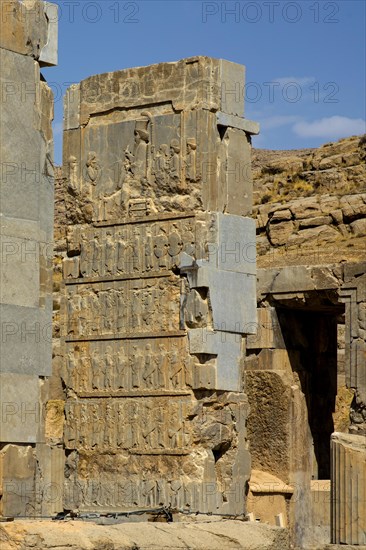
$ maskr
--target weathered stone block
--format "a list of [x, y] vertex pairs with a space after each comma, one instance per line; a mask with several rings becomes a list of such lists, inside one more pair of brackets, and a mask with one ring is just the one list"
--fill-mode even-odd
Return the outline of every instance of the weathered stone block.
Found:
[[355, 237], [361, 237], [366, 236], [366, 218], [365, 218], [354, 221], [350, 224], [351, 230]]
[[2, 322], [1, 329], [2, 334], [1, 349], [1, 354], [2, 358], [0, 371], [31, 375], [47, 376], [51, 376], [51, 367], [52, 325], [50, 319], [50, 304], [44, 309], [33, 307], [28, 307], [0, 304], [0, 313]]
[[[45, 60], [49, 59], [50, 64], [57, 64], [57, 38], [54, 33], [57, 28], [57, 6], [38, 0], [31, 2], [21, 2], [17, 0], [5, 0], [1, 3], [0, 12], [2, 27], [0, 43], [1, 48], [38, 59], [42, 58], [42, 52]], [[51, 18], [52, 9], [56, 11], [56, 18]], [[54, 52], [50, 60], [50, 49], [56, 50], [56, 57]]]
[[281, 329], [275, 308], [257, 308], [257, 315], [258, 321], [256, 334], [247, 336], [246, 344], [248, 349], [280, 348], [284, 350], [285, 346], [282, 334]]
[[35, 503], [37, 499], [36, 491], [35, 476], [37, 465], [34, 446], [18, 446], [11, 444], [4, 446], [0, 452], [0, 471], [2, 482], [2, 497], [0, 501], [0, 514], [9, 517], [32, 517], [36, 514]]
[[277, 246], [283, 245], [290, 241], [290, 238], [295, 228], [293, 221], [283, 221], [285, 222], [274, 223], [270, 223], [268, 233], [268, 237], [272, 245]]
[[331, 442], [332, 458], [332, 496], [331, 500], [332, 512], [332, 544], [354, 544], [359, 545], [366, 544], [366, 502], [364, 497], [366, 481], [366, 436], [349, 435], [335, 432], [332, 436]]
[[2, 410], [1, 423], [1, 431], [0, 436], [2, 442], [21, 443], [33, 444], [42, 440], [42, 417], [43, 413], [40, 398], [40, 382], [37, 376], [32, 376], [10, 373], [1, 373], [0, 378], [1, 406]]
[[[188, 335], [189, 339], [189, 348], [191, 354], [204, 354], [216, 356], [216, 369], [214, 385], [212, 387], [212, 380], [209, 387], [216, 389], [231, 391], [241, 391], [241, 385], [239, 363], [242, 350], [242, 339], [239, 335], [204, 329], [195, 329], [189, 331]], [[196, 369], [201, 368], [197, 364]]]

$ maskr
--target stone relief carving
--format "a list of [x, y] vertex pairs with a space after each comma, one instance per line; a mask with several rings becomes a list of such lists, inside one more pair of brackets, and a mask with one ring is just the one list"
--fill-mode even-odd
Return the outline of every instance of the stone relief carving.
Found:
[[141, 274], [163, 270], [170, 270], [175, 266], [179, 265], [179, 256], [182, 251], [194, 254], [195, 238], [193, 224], [189, 218], [183, 220], [143, 223], [136, 225], [130, 224], [106, 228], [92, 229], [83, 234], [80, 244], [80, 276], [85, 278], [96, 277], [112, 277], [130, 274], [135, 272]]
[[154, 391], [167, 392], [173, 394], [182, 390], [187, 390], [190, 384], [192, 366], [195, 360], [190, 357], [184, 347], [182, 338], [159, 339], [151, 343], [147, 340], [136, 340], [116, 342], [109, 344], [102, 342], [90, 342], [86, 347], [80, 347], [80, 344], [69, 343], [67, 357], [67, 366], [64, 378], [66, 385], [78, 394], [86, 395], [131, 392], [139, 393], [143, 392], [148, 393]]
[[189, 405], [187, 401], [171, 402], [166, 397], [164, 402], [156, 398], [147, 398], [143, 401], [134, 401], [130, 399], [114, 399], [69, 401], [66, 410], [65, 446], [69, 449], [97, 449], [101, 452], [114, 448], [119, 448], [127, 450], [133, 454], [149, 455], [166, 454], [188, 454], [191, 443], [191, 436], [184, 420], [189, 410]]

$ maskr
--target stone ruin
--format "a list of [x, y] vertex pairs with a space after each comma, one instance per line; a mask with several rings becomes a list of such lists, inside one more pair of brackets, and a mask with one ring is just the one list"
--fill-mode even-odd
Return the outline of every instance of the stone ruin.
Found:
[[[53, 335], [50, 339], [53, 218], [52, 93], [39, 73], [41, 66], [57, 64], [57, 26], [51, 12], [56, 6], [36, 0], [2, 2], [7, 24], [1, 39], [2, 93], [1, 114], [6, 123], [2, 147], [1, 234], [2, 245], [1, 282], [2, 340], [1, 361], [0, 514], [4, 517], [34, 517], [99, 514], [143, 514], [151, 518], [162, 513], [174, 521], [191, 520], [200, 514], [260, 521], [288, 530], [292, 547], [309, 548], [328, 544], [365, 545], [366, 429], [366, 363], [365, 359], [366, 263], [360, 260], [365, 241], [366, 197], [360, 181], [365, 173], [364, 141], [358, 150], [346, 143], [325, 159], [297, 157], [282, 168], [277, 160], [251, 175], [251, 135], [258, 133], [258, 125], [244, 117], [242, 96], [236, 90], [244, 88], [244, 67], [227, 61], [201, 57], [93, 76], [70, 88], [65, 97], [63, 167], [56, 180]], [[315, 185], [308, 198], [299, 198], [311, 181], [338, 181], [340, 166], [358, 183], [333, 189]], [[52, 548], [42, 539], [41, 548]]]
[[[244, 68], [225, 61], [201, 57], [92, 77], [70, 88], [66, 97], [63, 178], [68, 185], [79, 220], [67, 234], [67, 255], [63, 263], [64, 280], [61, 298], [61, 355], [64, 368], [62, 378], [66, 393], [64, 442], [66, 454], [66, 508], [114, 510], [168, 506], [180, 511], [244, 515], [245, 488], [251, 472], [246, 435], [247, 400], [244, 392], [240, 363], [245, 351], [245, 337], [256, 330], [256, 276], [255, 253], [248, 254], [248, 242], [254, 249], [256, 224], [250, 216], [252, 205], [252, 182], [248, 168], [245, 181], [238, 180], [237, 163], [250, 165], [250, 133], [256, 130], [254, 124], [243, 118], [243, 104], [223, 92], [223, 82], [232, 90], [237, 82], [244, 86]], [[246, 298], [238, 302], [241, 292]]]

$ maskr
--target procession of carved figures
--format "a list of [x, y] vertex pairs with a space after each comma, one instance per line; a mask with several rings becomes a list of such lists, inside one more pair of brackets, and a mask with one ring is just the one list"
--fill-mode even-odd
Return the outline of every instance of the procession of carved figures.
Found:
[[193, 219], [178, 220], [152, 223], [126, 224], [122, 226], [86, 230], [80, 241], [80, 276], [87, 278], [110, 276], [121, 276], [131, 274], [143, 274], [171, 269], [179, 264], [179, 256], [182, 251], [193, 256], [195, 249], [195, 239]]
[[91, 343], [87, 346], [79, 345], [68, 347], [66, 362], [67, 367], [65, 375], [66, 385], [78, 393], [86, 392], [111, 391], [123, 390], [127, 391], [152, 390], [175, 390], [186, 389], [191, 383], [192, 356], [188, 355], [184, 348], [184, 340], [180, 338], [165, 339], [157, 338], [150, 340], [137, 340], [110, 342]]
[[185, 419], [189, 413], [190, 405], [183, 398], [172, 400], [168, 398], [152, 398], [140, 400], [125, 399], [100, 399], [96, 401], [89, 399], [82, 399], [78, 401], [68, 401], [66, 408], [66, 425], [64, 435], [66, 449], [91, 449], [100, 451], [110, 449], [125, 449], [132, 453], [150, 454], [154, 451], [162, 454], [189, 449], [191, 439]]
[[[140, 119], [136, 120], [132, 132], [130, 123], [126, 121], [126, 128], [130, 134], [126, 147], [121, 151], [119, 161], [110, 166], [103, 166], [101, 160], [95, 151], [90, 150], [87, 154], [84, 165], [79, 167], [77, 159], [74, 155], [70, 156], [68, 162], [69, 171], [68, 176], [70, 189], [77, 194], [81, 194], [94, 202], [95, 208], [94, 220], [102, 221], [108, 219], [110, 214], [118, 209], [126, 210], [129, 198], [147, 195], [146, 190], [153, 190], [156, 197], [168, 194], [189, 194], [191, 183], [197, 182], [200, 178], [199, 162], [197, 158], [197, 141], [196, 136], [180, 137], [180, 115], [166, 116], [166, 128], [170, 128], [170, 136], [165, 135], [166, 142], [161, 143], [162, 136], [158, 137], [155, 127], [157, 123], [150, 113], [143, 112]], [[171, 127], [168, 118], [173, 122]]]
[[67, 335], [71, 338], [84, 337], [94, 337], [108, 335], [177, 331], [179, 327], [180, 291], [176, 281], [166, 278], [146, 278], [133, 280], [117, 281], [110, 283], [68, 285], [67, 308]]
[[245, 498], [245, 480], [234, 485], [229, 478], [226, 483], [222, 481], [219, 487], [213, 480], [206, 483], [186, 483], [181, 479], [168, 480], [164, 479], [138, 479], [134, 480], [128, 479], [120, 481], [101, 480], [95, 479], [75, 480], [71, 479], [66, 481], [65, 488], [66, 505], [71, 509], [77, 508], [94, 510], [95, 506], [114, 509], [127, 510], [132, 507], [149, 508], [165, 506], [180, 510], [199, 510], [203, 512], [217, 507], [222, 501], [222, 491], [226, 492], [237, 505], [239, 515], [242, 511], [242, 504]]

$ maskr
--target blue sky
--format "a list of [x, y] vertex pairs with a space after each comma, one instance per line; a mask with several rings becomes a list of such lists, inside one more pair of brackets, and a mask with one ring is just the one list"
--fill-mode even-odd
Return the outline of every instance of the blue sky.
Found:
[[308, 0], [296, 1], [189, 1], [55, 0], [59, 7], [59, 63], [57, 67], [43, 69], [43, 73], [54, 91], [55, 99], [55, 161], [61, 163], [62, 119], [62, 97], [69, 85], [93, 74], [201, 55], [223, 58], [246, 65], [248, 82], [242, 96], [245, 101], [245, 116], [261, 123], [261, 134], [252, 141], [255, 147], [278, 149], [313, 147], [344, 137], [365, 132], [365, 8], [366, 4], [363, 0], [319, 1]]

